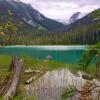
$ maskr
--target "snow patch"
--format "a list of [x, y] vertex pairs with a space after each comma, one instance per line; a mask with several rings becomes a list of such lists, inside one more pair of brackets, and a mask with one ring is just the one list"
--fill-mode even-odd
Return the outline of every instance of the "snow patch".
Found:
[[39, 20], [43, 20], [43, 18], [40, 13], [37, 13], [37, 17]]
[[29, 19], [28, 21], [26, 18], [23, 18], [24, 21], [28, 24], [35, 27], [37, 26], [36, 23]]

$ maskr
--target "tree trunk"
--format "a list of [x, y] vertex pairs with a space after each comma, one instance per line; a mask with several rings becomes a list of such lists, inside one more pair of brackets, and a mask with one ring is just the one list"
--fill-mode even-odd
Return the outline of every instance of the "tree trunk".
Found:
[[12, 59], [9, 69], [9, 73], [10, 72], [15, 70], [15, 62], [17, 58], [16, 56], [13, 56]]
[[[15, 58], [13, 65], [14, 63], [13, 69], [12, 66], [10, 70], [16, 69], [14, 71], [14, 75], [12, 79], [12, 81], [7, 91], [4, 96], [5, 99], [8, 100], [14, 96], [17, 88], [18, 86], [19, 81], [20, 81], [21, 74], [23, 67], [22, 69], [23, 61], [22, 60], [16, 59]], [[13, 61], [12, 60], [12, 62], [13, 62]]]
[[97, 78], [99, 75], [99, 62], [96, 62], [96, 74], [95, 72]]

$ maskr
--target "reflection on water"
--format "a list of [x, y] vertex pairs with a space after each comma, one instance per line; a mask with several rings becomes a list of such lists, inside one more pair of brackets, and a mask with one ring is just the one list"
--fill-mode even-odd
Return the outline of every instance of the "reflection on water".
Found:
[[78, 72], [80, 77], [77, 77], [70, 72], [69, 70], [65, 69], [60, 69], [62, 70], [58, 69], [60, 70], [56, 70], [49, 72], [49, 71], [36, 82], [35, 82], [33, 86], [33, 84], [25, 86], [25, 87], [27, 91], [27, 95], [33, 96], [32, 95], [34, 94], [38, 99], [39, 100], [61, 100], [61, 94], [64, 88], [65, 88], [69, 85], [74, 85], [78, 88], [82, 86], [84, 84], [85, 80], [83, 80], [81, 76], [82, 76], [81, 73], [82, 72]]

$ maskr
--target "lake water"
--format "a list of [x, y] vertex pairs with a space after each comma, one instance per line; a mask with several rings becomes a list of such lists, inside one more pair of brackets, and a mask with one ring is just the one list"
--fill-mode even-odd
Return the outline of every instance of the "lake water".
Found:
[[22, 55], [26, 55], [30, 56], [34, 58], [43, 59], [47, 59], [45, 58], [49, 55], [53, 57], [51, 58], [56, 61], [64, 62], [69, 63], [74, 63], [78, 61], [82, 56], [83, 52], [86, 47], [87, 46], [8, 46], [4, 47], [0, 47], [0, 54], [16, 55], [18, 56]]

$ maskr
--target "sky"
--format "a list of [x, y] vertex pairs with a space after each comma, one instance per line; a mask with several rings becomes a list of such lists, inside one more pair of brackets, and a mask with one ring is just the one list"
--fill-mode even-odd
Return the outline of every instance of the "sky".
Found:
[[46, 16], [46, 17], [54, 19], [66, 20], [70, 18], [73, 14], [73, 13], [78, 12], [82, 12], [83, 15], [88, 13], [100, 7], [100, 0], [21, 0], [21, 1], [32, 5], [33, 7], [34, 8]]

